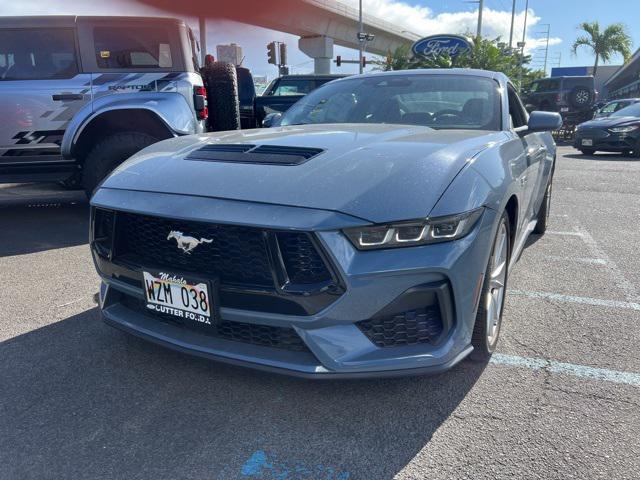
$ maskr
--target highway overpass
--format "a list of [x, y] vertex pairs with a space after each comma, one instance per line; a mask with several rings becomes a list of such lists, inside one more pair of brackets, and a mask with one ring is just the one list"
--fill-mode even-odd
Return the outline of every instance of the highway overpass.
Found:
[[[317, 73], [328, 71], [333, 54], [333, 44], [355, 49], [359, 47], [357, 35], [359, 29], [358, 18], [358, 10], [336, 0], [232, 0], [228, 1], [204, 0], [139, 0], [140, 2], [149, 4], [171, 11], [178, 11], [202, 18], [223, 18], [287, 33], [301, 37], [300, 47], [303, 52], [314, 58]], [[403, 44], [412, 43], [418, 38], [429, 34], [429, 32], [410, 32], [397, 25], [366, 14], [365, 3], [364, 31], [375, 35], [374, 40], [366, 43], [366, 52], [383, 55]]]

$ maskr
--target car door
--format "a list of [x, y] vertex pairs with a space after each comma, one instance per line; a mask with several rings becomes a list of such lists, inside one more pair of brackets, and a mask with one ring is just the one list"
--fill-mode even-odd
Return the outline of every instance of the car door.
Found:
[[41, 180], [40, 175], [54, 179], [66, 178], [76, 168], [73, 161], [62, 159], [60, 152], [60, 145], [64, 132], [74, 115], [82, 106], [91, 101], [90, 77], [80, 73], [76, 44], [75, 28], [69, 26], [5, 28], [0, 29], [0, 116], [0, 181], [20, 181]]
[[521, 189], [521, 211], [526, 212], [523, 219], [525, 223], [534, 218], [541, 204], [551, 164], [547, 162], [548, 147], [543, 138], [541, 133], [526, 133], [526, 127], [528, 120], [528, 115], [514, 87], [509, 83], [508, 88], [508, 98], [511, 129], [514, 133], [518, 132], [524, 153], [526, 164], [525, 170], [518, 179]]

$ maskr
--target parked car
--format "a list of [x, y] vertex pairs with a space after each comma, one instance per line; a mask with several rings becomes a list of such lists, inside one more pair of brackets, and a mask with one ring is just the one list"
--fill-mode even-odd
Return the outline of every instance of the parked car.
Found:
[[562, 115], [564, 125], [570, 128], [593, 117], [597, 95], [593, 76], [566, 76], [562, 77], [553, 77], [540, 79], [533, 82], [527, 91], [524, 98], [527, 110], [532, 111], [537, 110], [558, 112]]
[[[64, 181], [68, 186], [82, 186], [89, 195], [108, 172], [132, 154], [157, 141], [181, 135], [205, 132], [207, 116], [225, 126], [239, 122], [238, 96], [216, 90], [217, 85], [236, 82], [235, 71], [218, 67], [209, 82], [216, 86], [207, 93], [199, 71], [197, 43], [191, 30], [183, 21], [169, 18], [122, 17], [25, 16], [21, 17], [0, 17], [0, 174], [0, 182]], [[216, 102], [207, 107], [207, 95], [211, 101], [222, 97], [227, 109], [216, 108]]]
[[636, 158], [640, 158], [640, 103], [637, 102], [612, 113], [607, 117], [595, 119], [578, 125], [575, 136], [574, 147], [578, 149], [585, 155], [593, 155], [596, 151], [613, 152], [618, 152], [628, 155], [632, 153]]
[[272, 113], [283, 113], [302, 97], [319, 87], [330, 81], [345, 77], [348, 75], [340, 74], [325, 75], [313, 74], [306, 75], [285, 75], [275, 79], [269, 84], [261, 96], [256, 97], [255, 108], [256, 119], [258, 126], [262, 126], [262, 122], [266, 116]]
[[596, 110], [595, 118], [604, 118], [609, 116], [613, 113], [626, 107], [634, 104], [640, 102], [640, 98], [629, 98], [627, 99], [619, 99], [610, 101], [606, 103]]
[[375, 73], [337, 80], [312, 91], [284, 113], [278, 128], [167, 140], [147, 148], [113, 171], [92, 198], [90, 245], [101, 280], [100, 307], [106, 322], [140, 337], [188, 353], [255, 368], [315, 378], [395, 375], [444, 371], [471, 354], [476, 361], [486, 362], [497, 346], [509, 274], [531, 232], [544, 233], [549, 213], [556, 148], [549, 132], [562, 123], [557, 112], [533, 112], [529, 116], [510, 81], [502, 74], [465, 68]]

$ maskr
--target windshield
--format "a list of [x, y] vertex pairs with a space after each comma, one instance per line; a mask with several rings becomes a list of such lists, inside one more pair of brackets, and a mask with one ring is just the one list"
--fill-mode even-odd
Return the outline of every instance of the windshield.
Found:
[[500, 99], [497, 82], [487, 78], [462, 75], [405, 74], [399, 75], [383, 75], [343, 80], [326, 84], [300, 100], [283, 115], [280, 125], [339, 123], [379, 123], [420, 125], [438, 129], [468, 129], [499, 130], [501, 126], [500, 117]]
[[640, 103], [636, 103], [621, 109], [615, 112], [610, 116], [614, 117], [622, 117], [627, 116], [640, 117]]

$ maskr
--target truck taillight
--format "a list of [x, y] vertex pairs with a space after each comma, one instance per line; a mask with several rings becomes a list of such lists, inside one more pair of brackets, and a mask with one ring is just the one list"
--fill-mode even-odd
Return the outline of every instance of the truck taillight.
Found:
[[196, 113], [198, 120], [204, 120], [208, 118], [207, 94], [205, 86], [194, 86], [194, 105]]

